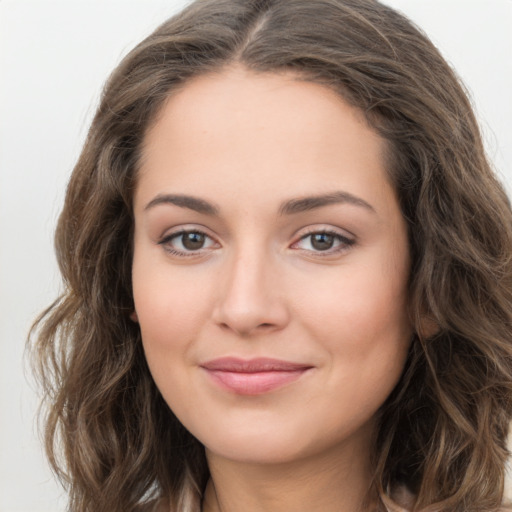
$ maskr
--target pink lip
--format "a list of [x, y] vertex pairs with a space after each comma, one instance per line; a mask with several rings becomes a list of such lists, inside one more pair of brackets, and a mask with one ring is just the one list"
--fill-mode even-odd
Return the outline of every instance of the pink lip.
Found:
[[272, 391], [298, 379], [313, 366], [269, 358], [261, 358], [246, 360], [230, 357], [209, 361], [201, 365], [213, 380], [223, 388], [238, 394], [249, 395], [257, 395]]

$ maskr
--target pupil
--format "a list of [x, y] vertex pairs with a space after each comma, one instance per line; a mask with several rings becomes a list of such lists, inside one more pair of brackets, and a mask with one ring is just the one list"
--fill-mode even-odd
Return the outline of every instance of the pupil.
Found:
[[204, 244], [204, 235], [200, 233], [186, 233], [182, 235], [182, 243], [185, 248], [190, 250], [194, 250], [201, 249]]
[[314, 234], [312, 237], [312, 246], [316, 249], [321, 251], [330, 249], [333, 245], [334, 240], [334, 236], [329, 234], [323, 233], [318, 234]]

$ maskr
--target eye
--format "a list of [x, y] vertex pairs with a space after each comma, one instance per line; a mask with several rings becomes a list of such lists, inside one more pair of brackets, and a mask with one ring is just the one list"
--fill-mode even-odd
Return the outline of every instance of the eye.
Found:
[[158, 243], [163, 246], [165, 250], [174, 255], [183, 256], [194, 256], [208, 249], [215, 247], [217, 244], [214, 240], [205, 233], [198, 230], [181, 230], [181, 231], [169, 234], [160, 241]]
[[355, 240], [349, 238], [337, 232], [333, 231], [322, 230], [318, 231], [310, 232], [299, 239], [299, 241], [293, 244], [291, 248], [313, 252], [331, 254], [341, 252], [347, 249], [355, 243]]

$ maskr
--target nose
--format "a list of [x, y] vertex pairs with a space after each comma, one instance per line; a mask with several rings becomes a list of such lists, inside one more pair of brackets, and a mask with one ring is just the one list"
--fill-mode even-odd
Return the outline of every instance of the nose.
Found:
[[248, 337], [280, 330], [284, 328], [289, 322], [289, 314], [285, 292], [279, 285], [279, 271], [273, 263], [263, 254], [234, 254], [232, 260], [227, 262], [221, 283], [219, 298], [214, 311], [214, 321], [222, 328], [233, 332], [242, 337]]

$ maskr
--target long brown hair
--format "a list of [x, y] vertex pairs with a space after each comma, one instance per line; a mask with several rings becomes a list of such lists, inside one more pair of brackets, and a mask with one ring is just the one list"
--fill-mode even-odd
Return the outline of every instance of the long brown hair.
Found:
[[404, 485], [416, 496], [414, 510], [465, 512], [494, 510], [502, 504], [508, 426], [512, 413], [512, 214], [505, 194], [489, 166], [469, 100], [457, 77], [425, 35], [400, 14], [374, 0], [199, 0], [158, 28], [123, 60], [108, 81], [82, 152], [71, 178], [56, 234], [56, 250], [64, 282], [64, 293], [37, 319], [32, 338], [34, 358], [45, 395], [45, 442], [51, 464], [69, 490], [70, 510], [78, 512], [125, 512], [145, 509], [153, 498], [166, 497], [173, 511], [198, 512], [208, 472], [202, 447], [180, 424], [157, 391], [145, 361], [138, 326], [131, 321], [132, 201], [143, 137], [167, 97], [193, 77], [236, 63], [256, 72], [295, 71], [299, 77], [336, 89], [341, 97], [364, 112], [369, 123], [388, 143], [387, 166], [408, 225], [412, 266], [410, 281], [410, 310], [416, 333], [401, 381], [379, 412], [379, 427], [374, 445], [375, 487], [383, 494]]

